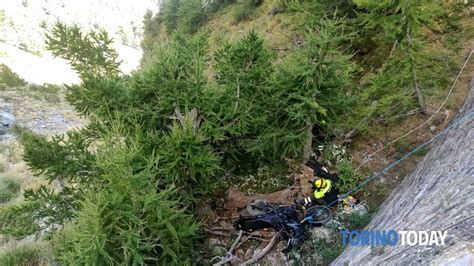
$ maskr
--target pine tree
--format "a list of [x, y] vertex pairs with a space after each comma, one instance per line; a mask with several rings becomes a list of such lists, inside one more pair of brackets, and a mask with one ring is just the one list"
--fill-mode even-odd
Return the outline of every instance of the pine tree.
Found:
[[307, 160], [310, 155], [314, 133], [320, 131], [325, 131], [328, 126], [328, 121], [336, 121], [336, 117], [350, 109], [348, 94], [348, 87], [352, 70], [349, 58], [341, 52], [341, 43], [351, 37], [344, 32], [344, 26], [340, 20], [324, 19], [312, 28], [308, 29], [303, 47], [289, 56], [285, 63], [279, 64], [269, 88], [268, 95], [272, 99], [265, 108], [268, 112], [268, 122], [271, 126], [266, 127], [252, 144], [252, 150], [269, 150], [276, 155], [285, 156]]
[[[84, 35], [80, 29], [58, 24], [48, 40], [49, 47], [57, 55], [67, 58], [81, 77], [81, 84], [68, 88], [68, 98], [73, 106], [89, 118], [92, 122], [83, 130], [67, 132], [67, 136], [57, 135], [50, 140], [27, 131], [20, 132], [22, 143], [25, 147], [24, 159], [34, 174], [43, 176], [47, 181], [61, 180], [63, 187], [57, 190], [44, 185], [38, 189], [25, 192], [25, 204], [0, 211], [0, 231], [4, 234], [20, 237], [37, 232], [67, 228], [59, 233], [55, 248], [61, 261], [65, 263], [118, 263], [141, 264], [145, 263], [174, 264], [188, 263], [197, 233], [197, 225], [192, 215], [192, 208], [186, 211], [183, 206], [192, 205], [195, 200], [213, 192], [219, 167], [219, 158], [205, 141], [205, 137], [187, 122], [170, 128], [176, 118], [172, 115], [199, 106], [203, 89], [206, 81], [203, 76], [206, 42], [203, 38], [184, 39], [178, 35], [166, 48], [156, 54], [158, 60], [153, 62], [141, 72], [130, 77], [120, 73], [111, 42], [106, 35], [93, 32]], [[91, 242], [89, 237], [94, 237], [95, 241]]]
[[177, 14], [178, 20], [178, 28], [183, 31], [192, 33], [196, 32], [201, 25], [206, 21], [207, 15], [206, 11], [203, 7], [201, 0], [187, 0], [183, 1], [179, 7]]
[[[211, 121], [215, 121], [216, 127], [220, 127], [223, 131], [222, 141], [219, 142], [219, 149], [224, 151], [224, 158], [232, 158], [237, 157], [242, 158], [246, 157], [250, 160], [256, 160], [255, 156], [250, 159], [247, 143], [257, 135], [266, 122], [265, 111], [265, 103], [268, 99], [267, 88], [270, 77], [273, 71], [272, 64], [275, 58], [274, 54], [266, 47], [263, 40], [257, 35], [255, 31], [250, 31], [240, 40], [231, 44], [226, 44], [215, 53], [215, 78], [220, 87], [219, 88], [221, 97], [215, 100], [213, 113], [218, 115]], [[266, 157], [263, 153], [261, 157]]]
[[80, 209], [76, 212], [74, 221], [66, 225], [66, 229], [55, 235], [53, 244], [58, 260], [65, 264], [83, 264], [90, 265], [113, 264], [188, 264], [193, 253], [193, 246], [196, 239], [197, 225], [193, 216], [185, 211], [176, 190], [170, 183], [157, 178], [158, 168], [162, 168], [157, 158], [146, 158], [144, 150], [145, 146], [141, 145], [142, 134], [139, 130], [123, 139], [123, 134], [126, 130], [123, 125], [116, 124], [107, 134], [108, 138], [104, 139], [105, 143], [96, 154], [96, 166], [99, 173], [98, 180], [91, 189], [85, 192]]
[[375, 116], [391, 116], [409, 111], [417, 103], [420, 113], [425, 113], [425, 105], [424, 94], [429, 94], [429, 87], [444, 85], [446, 78], [442, 73], [446, 71], [446, 65], [443, 61], [445, 54], [441, 49], [435, 53], [424, 49], [428, 43], [424, 39], [423, 27], [432, 24], [435, 18], [441, 14], [440, 5], [433, 1], [426, 1], [400, 0], [398, 1], [355, 1], [360, 6], [366, 8], [368, 12], [360, 15], [364, 31], [368, 34], [373, 34], [375, 39], [388, 47], [386, 57], [373, 79], [371, 85], [364, 94], [365, 101], [377, 101], [374, 105], [369, 104], [365, 111]]
[[160, 16], [162, 16], [164, 23], [167, 32], [170, 33], [177, 29], [178, 27], [178, 11], [182, 2], [182, 0], [166, 0], [164, 1], [163, 1], [160, 13]]

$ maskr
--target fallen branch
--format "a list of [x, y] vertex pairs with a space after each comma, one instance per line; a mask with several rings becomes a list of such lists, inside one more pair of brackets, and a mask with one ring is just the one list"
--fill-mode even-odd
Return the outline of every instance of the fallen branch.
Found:
[[261, 251], [250, 259], [242, 263], [241, 266], [248, 265], [256, 262], [265, 256], [265, 254], [269, 252], [276, 242], [280, 234], [280, 232], [279, 232], [275, 234], [267, 246]]
[[242, 239], [242, 241], [238, 244], [236, 248], [238, 248], [242, 246], [245, 242], [251, 239], [259, 240], [260, 241], [264, 241], [264, 238], [256, 236], [257, 235], [250, 235]]
[[203, 231], [207, 233], [219, 236], [227, 237], [230, 235], [217, 231], [212, 230], [204, 228], [203, 227]]
[[233, 259], [236, 258], [232, 253], [233, 251], [236, 247], [242, 237], [243, 233], [243, 230], [240, 230], [238, 237], [235, 240], [227, 252], [226, 256], [225, 256], [218, 262], [212, 265], [217, 266], [224, 265], [225, 263], [229, 262]]
[[220, 220], [227, 220], [240, 218], [240, 216], [238, 215], [234, 216], [224, 217], [218, 217], [215, 219]]
[[232, 227], [207, 227], [206, 227], [206, 229], [210, 230], [225, 231], [232, 231], [236, 229]]

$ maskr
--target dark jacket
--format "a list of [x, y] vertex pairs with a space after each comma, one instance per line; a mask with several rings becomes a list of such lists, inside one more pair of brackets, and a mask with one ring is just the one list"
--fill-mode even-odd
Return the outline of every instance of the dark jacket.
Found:
[[[337, 183], [339, 179], [337, 174], [332, 174], [324, 170], [322, 165], [318, 162], [314, 160], [311, 160], [306, 163], [306, 167], [307, 166], [313, 169], [314, 173], [315, 176], [331, 180], [332, 184], [332, 187], [330, 191], [328, 191], [322, 199], [323, 199], [326, 205], [331, 203], [333, 207], [336, 203], [337, 205], [338, 196], [339, 192], [337, 188]], [[313, 191], [316, 189], [313, 183]]]

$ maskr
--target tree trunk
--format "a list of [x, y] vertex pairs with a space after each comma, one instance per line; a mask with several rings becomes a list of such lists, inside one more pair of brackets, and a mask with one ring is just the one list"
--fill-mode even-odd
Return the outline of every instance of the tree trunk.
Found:
[[303, 163], [306, 163], [310, 158], [312, 151], [312, 143], [313, 135], [312, 133], [313, 125], [307, 123], [305, 130], [306, 132], [306, 138], [305, 143], [303, 149]]
[[[420, 112], [425, 115], [425, 106], [424, 101], [417, 78], [414, 56], [414, 49], [411, 30], [411, 25], [409, 17], [408, 19], [408, 14], [405, 14], [406, 24], [406, 29], [407, 39], [409, 46], [409, 52], [410, 68], [414, 89], [415, 91], [417, 96]], [[410, 0], [406, 0], [406, 12], [409, 13], [410, 11]]]

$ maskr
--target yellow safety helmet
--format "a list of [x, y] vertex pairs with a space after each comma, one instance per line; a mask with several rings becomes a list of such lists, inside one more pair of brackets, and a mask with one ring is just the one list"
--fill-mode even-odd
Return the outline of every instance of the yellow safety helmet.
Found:
[[327, 185], [327, 181], [323, 178], [319, 178], [321, 179], [316, 179], [314, 182], [314, 186], [319, 189], [325, 188]]

